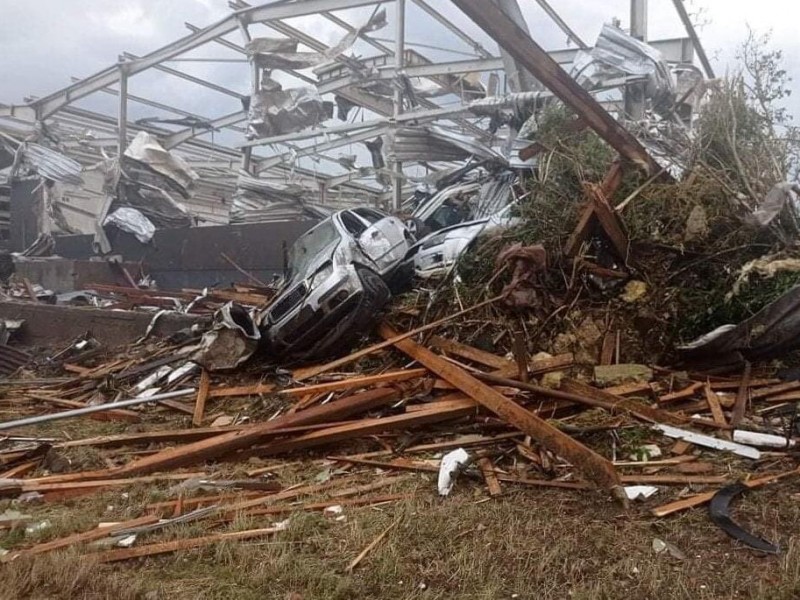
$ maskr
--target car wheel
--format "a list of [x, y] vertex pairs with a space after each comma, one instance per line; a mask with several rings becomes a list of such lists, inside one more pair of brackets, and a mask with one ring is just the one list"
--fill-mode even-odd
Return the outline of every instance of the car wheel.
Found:
[[366, 268], [357, 268], [357, 272], [365, 293], [359, 308], [369, 305], [368, 309], [380, 310], [388, 302], [391, 297], [391, 292], [388, 286], [378, 274], [371, 270]]

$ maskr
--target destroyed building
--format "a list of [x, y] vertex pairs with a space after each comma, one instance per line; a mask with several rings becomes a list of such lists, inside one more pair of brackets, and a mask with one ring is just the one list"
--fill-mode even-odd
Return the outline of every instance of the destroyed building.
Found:
[[[429, 0], [301, 0], [254, 5], [232, 0], [230, 15], [143, 56], [125, 54], [107, 69], [23, 105], [0, 105], [0, 242], [6, 246], [2, 264], [0, 383], [14, 390], [0, 425], [0, 495], [40, 494], [48, 503], [146, 481], [186, 480], [144, 515], [81, 537], [76, 543], [109, 537], [114, 547], [90, 552], [102, 563], [172, 552], [222, 541], [272, 536], [293, 526], [269, 515], [322, 510], [338, 515], [343, 506], [389, 506], [409, 495], [372, 493], [399, 482], [390, 472], [437, 473], [439, 496], [457, 495], [464, 479], [479, 479], [493, 498], [511, 486], [585, 493], [600, 489], [625, 508], [639, 500], [656, 519], [711, 502], [711, 519], [726, 533], [761, 553], [779, 553], [779, 547], [744, 530], [729, 516], [729, 503], [742, 492], [792, 477], [799, 381], [791, 367], [800, 338], [797, 184], [790, 183], [780, 155], [749, 154], [719, 132], [720, 101], [753, 117], [743, 86], [717, 79], [681, 0], [674, 0], [686, 37], [648, 40], [645, 0], [633, 0], [629, 30], [610, 20], [588, 44], [543, 0], [535, 1], [570, 46], [545, 52], [515, 0], [453, 0], [446, 11]], [[177, 101], [138, 95], [137, 80], [146, 75], [169, 78], [225, 99], [230, 109], [219, 115], [190, 112]], [[136, 431], [63, 439], [38, 430], [55, 421], [91, 418], [138, 425]], [[281, 461], [308, 464], [325, 459], [325, 477], [293, 487], [280, 477]], [[234, 64], [242, 76], [237, 88], [192, 74], [192, 62]], [[149, 532], [195, 520], [208, 536], [140, 543]], [[39, 544], [21, 542], [0, 560], [8, 562], [73, 544], [67, 536]], [[220, 531], [237, 514], [270, 521], [258, 530]], [[105, 460], [89, 469], [69, 462], [74, 448], [92, 448]], [[433, 45], [406, 36], [422, 18], [441, 35]], [[336, 32], [322, 42], [312, 26], [322, 20]], [[302, 499], [331, 490], [338, 495], [316, 503]], [[763, 473], [754, 467], [769, 454], [776, 461]], [[374, 545], [347, 566], [351, 573]]]

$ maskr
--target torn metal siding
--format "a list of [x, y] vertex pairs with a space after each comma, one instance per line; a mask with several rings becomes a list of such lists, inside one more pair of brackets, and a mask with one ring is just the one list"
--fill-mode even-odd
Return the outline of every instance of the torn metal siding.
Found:
[[319, 219], [329, 216], [333, 212], [309, 201], [307, 190], [293, 186], [278, 186], [262, 180], [244, 175], [240, 175], [236, 192], [233, 199], [233, 204], [230, 217], [231, 223], [256, 223], [276, 221]]
[[473, 137], [459, 134], [447, 129], [436, 126], [398, 128], [393, 135], [393, 144], [388, 145], [394, 150], [389, 156], [389, 160], [410, 161], [422, 161], [437, 162], [462, 161], [473, 156], [482, 159], [492, 160], [505, 164], [506, 160], [501, 154], [489, 146], [478, 141]]
[[318, 124], [327, 119], [328, 115], [320, 95], [315, 87], [301, 87], [282, 90], [261, 91], [253, 95], [248, 113], [248, 138], [267, 137], [300, 131]]
[[81, 164], [75, 160], [61, 153], [38, 144], [31, 142], [24, 142], [18, 150], [21, 162], [13, 168], [14, 175], [20, 175], [21, 168], [25, 167], [46, 179], [78, 185], [82, 184], [81, 174], [82, 168]]

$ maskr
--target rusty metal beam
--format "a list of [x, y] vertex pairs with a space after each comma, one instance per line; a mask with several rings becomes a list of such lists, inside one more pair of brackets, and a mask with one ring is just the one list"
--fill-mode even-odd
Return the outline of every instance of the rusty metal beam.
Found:
[[661, 169], [642, 145], [619, 123], [585, 90], [581, 87], [543, 49], [502, 11], [496, 0], [452, 0], [454, 4], [473, 20], [482, 29], [578, 115], [602, 138], [626, 159], [643, 166], [651, 173], [656, 173]]

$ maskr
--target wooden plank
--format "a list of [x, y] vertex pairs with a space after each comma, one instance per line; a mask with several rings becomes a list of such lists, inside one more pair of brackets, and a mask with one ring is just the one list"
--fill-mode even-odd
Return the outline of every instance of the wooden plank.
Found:
[[42, 459], [38, 458], [35, 460], [29, 460], [10, 469], [4, 473], [0, 474], [0, 479], [12, 479], [26, 475], [32, 471], [35, 471]]
[[610, 330], [605, 333], [600, 354], [599, 361], [599, 365], [612, 365], [614, 357], [616, 345], [616, 333], [614, 330]]
[[[440, 377], [449, 381], [483, 406], [536, 440], [555, 454], [568, 460], [586, 475], [588, 479], [600, 487], [610, 491], [621, 501], [623, 492], [617, 472], [609, 461], [511, 400], [503, 396], [465, 371], [449, 363], [429, 350], [420, 346], [408, 338], [392, 342], [399, 349], [425, 366]], [[398, 335], [386, 325], [382, 325], [379, 329], [380, 334], [387, 340], [395, 339]]]
[[491, 461], [488, 457], [480, 457], [477, 462], [479, 468], [486, 482], [490, 496], [494, 497], [502, 495], [502, 490], [496, 475], [494, 467]]
[[564, 252], [566, 256], [573, 257], [578, 255], [584, 242], [588, 239], [592, 226], [596, 221], [594, 207], [591, 202], [586, 202], [582, 210], [576, 226], [567, 241], [564, 248]]
[[232, 397], [271, 394], [276, 390], [274, 384], [256, 384], [254, 385], [247, 385], [231, 387], [223, 387], [213, 388], [209, 390], [208, 398]]
[[[651, 514], [657, 517], [664, 517], [691, 508], [705, 504], [711, 500], [718, 490], [708, 492], [699, 494], [663, 505], [655, 508], [651, 510]], [[766, 476], [748, 481], [743, 482], [748, 488], [753, 489], [763, 486], [796, 474], [800, 473], [800, 469], [795, 469], [790, 471]]]
[[346, 570], [350, 574], [367, 555], [371, 551], [388, 535], [390, 531], [396, 527], [399, 523], [401, 519], [397, 519], [384, 530], [354, 559], [350, 562]]
[[749, 362], [746, 362], [744, 370], [738, 390], [736, 400], [731, 416], [730, 425], [734, 428], [738, 427], [744, 417], [748, 398], [749, 386], [749, 381], [751, 377], [751, 366]]
[[703, 382], [695, 382], [681, 390], [663, 395], [658, 398], [658, 403], [668, 403], [689, 398], [695, 395], [699, 390], [703, 388], [704, 384]]
[[507, 359], [465, 344], [438, 336], [433, 335], [430, 339], [428, 343], [435, 348], [460, 357], [494, 369], [501, 369], [513, 367], [514, 363]]
[[275, 392], [282, 395], [297, 396], [301, 396], [306, 394], [345, 390], [366, 387], [381, 383], [391, 383], [409, 380], [419, 378], [428, 375], [427, 369], [422, 368], [406, 369], [388, 372], [377, 375], [350, 378], [296, 388], [287, 388]]
[[27, 474], [35, 470], [38, 466], [40, 464], [41, 458], [39, 459], [27, 461], [20, 464], [0, 474], [0, 479], [7, 479], [16, 478]]
[[707, 383], [704, 387], [705, 396], [714, 421], [720, 425], [727, 428], [728, 424], [723, 412], [718, 396]]
[[605, 392], [618, 396], [624, 396], [644, 393], [649, 396], [653, 395], [654, 391], [651, 383], [645, 382], [638, 383], [632, 382], [633, 383], [624, 384], [607, 388], [603, 388]]
[[670, 484], [675, 485], [710, 484], [722, 484], [729, 481], [729, 477], [725, 476], [689, 475], [622, 475], [621, 478], [624, 483], [629, 484], [659, 484], [666, 485]]
[[390, 388], [380, 388], [359, 393], [289, 415], [285, 415], [264, 423], [260, 423], [214, 437], [178, 447], [167, 449], [148, 457], [144, 457], [114, 471], [117, 476], [124, 476], [171, 469], [198, 463], [250, 447], [263, 440], [266, 435], [275, 430], [290, 427], [328, 422], [358, 414], [396, 401], [399, 396], [397, 392]]
[[203, 368], [201, 373], [197, 396], [193, 414], [192, 422], [195, 427], [199, 427], [202, 423], [207, 399], [209, 394], [210, 386], [210, 375], [207, 369]]
[[513, 338], [513, 352], [517, 367], [517, 377], [520, 381], [527, 382], [529, 381], [528, 365], [528, 355], [525, 338], [522, 332], [515, 332]]
[[398, 371], [393, 371], [377, 375], [360, 377], [354, 377], [302, 387], [277, 390], [271, 385], [259, 384], [251, 386], [241, 386], [233, 388], [218, 388], [210, 390], [209, 398], [256, 395], [267, 393], [273, 393], [290, 396], [300, 396], [308, 394], [352, 389], [362, 387], [366, 387], [380, 383], [398, 382], [421, 377], [427, 375], [427, 369], [406, 369]]
[[[742, 385], [742, 378], [738, 381], [715, 381], [711, 380], [711, 386], [714, 391], [737, 391]], [[750, 388], [759, 387], [764, 387], [782, 383], [781, 379], [771, 378], [751, 379], [746, 382], [746, 387]]]
[[195, 473], [163, 474], [130, 478], [108, 479], [98, 479], [86, 481], [70, 481], [64, 482], [52, 481], [47, 477], [31, 479], [16, 480], [0, 486], [0, 495], [15, 494], [30, 492], [44, 493], [54, 491], [85, 489], [92, 489], [114, 487], [121, 487], [143, 483], [150, 483], [160, 481], [178, 481], [196, 478], [206, 478], [207, 474], [203, 472], [193, 472]]
[[[91, 419], [101, 421], [119, 421], [129, 423], [139, 423], [142, 419], [139, 413], [130, 410], [122, 409], [110, 409], [105, 411], [95, 413], [91, 413], [85, 416]], [[45, 394], [31, 392], [27, 392], [26, 396], [52, 404], [56, 406], [67, 408], [84, 408], [88, 406], [87, 404], [75, 401], [52, 397]]]
[[[750, 396], [753, 401], [791, 392], [795, 391], [800, 389], [800, 381], [792, 381], [753, 391], [752, 391]], [[736, 404], [733, 411], [736, 411]]]
[[561, 383], [561, 389], [586, 399], [590, 399], [596, 403], [601, 402], [611, 413], [622, 412], [652, 423], [664, 423], [677, 425], [686, 423], [687, 419], [657, 408], [650, 407], [637, 401], [616, 396], [604, 390], [598, 389], [573, 379], [564, 378]]
[[234, 532], [221, 533], [202, 537], [177, 540], [130, 548], [116, 549], [103, 552], [92, 553], [88, 556], [100, 563], [116, 562], [141, 557], [150, 556], [205, 546], [225, 541], [238, 541], [263, 537], [282, 531], [282, 527], [267, 528]]
[[139, 518], [92, 529], [87, 531], [60, 538], [7, 554], [0, 558], [0, 562], [9, 562], [21, 556], [28, 556], [40, 554], [67, 547], [82, 544], [104, 538], [116, 532], [136, 527], [153, 524], [159, 521], [159, 517], [155, 515], [147, 515]]
[[683, 455], [693, 447], [693, 445], [685, 440], [678, 440], [672, 447], [669, 451], [673, 454], [679, 455]]
[[529, 373], [533, 376], [541, 375], [549, 372], [561, 370], [574, 366], [574, 355], [571, 353], [564, 353], [548, 358], [533, 360], [529, 366]]
[[269, 456], [318, 446], [378, 433], [449, 420], [475, 414], [477, 408], [473, 405], [453, 407], [436, 408], [393, 416], [370, 419], [363, 419], [355, 423], [332, 427], [285, 440], [280, 440], [246, 450], [236, 457], [242, 458], [253, 456]]
[[158, 401], [158, 405], [165, 406], [172, 409], [185, 414], [192, 415], [194, 414], [194, 408], [190, 405], [183, 402], [178, 401], [170, 399], [167, 399]]
[[618, 255], [623, 261], [627, 263], [629, 251], [629, 241], [623, 225], [617, 214], [609, 204], [600, 186], [595, 184], [585, 183], [583, 187], [594, 208], [594, 213], [598, 221]]
[[387, 340], [373, 345], [344, 357], [325, 364], [298, 369], [293, 372], [293, 378], [298, 382], [320, 374], [340, 367], [382, 349], [390, 347], [396, 342], [409, 338], [419, 333], [428, 331], [476, 310], [489, 305], [503, 298], [501, 295], [479, 303], [456, 313], [396, 336], [397, 339]]

